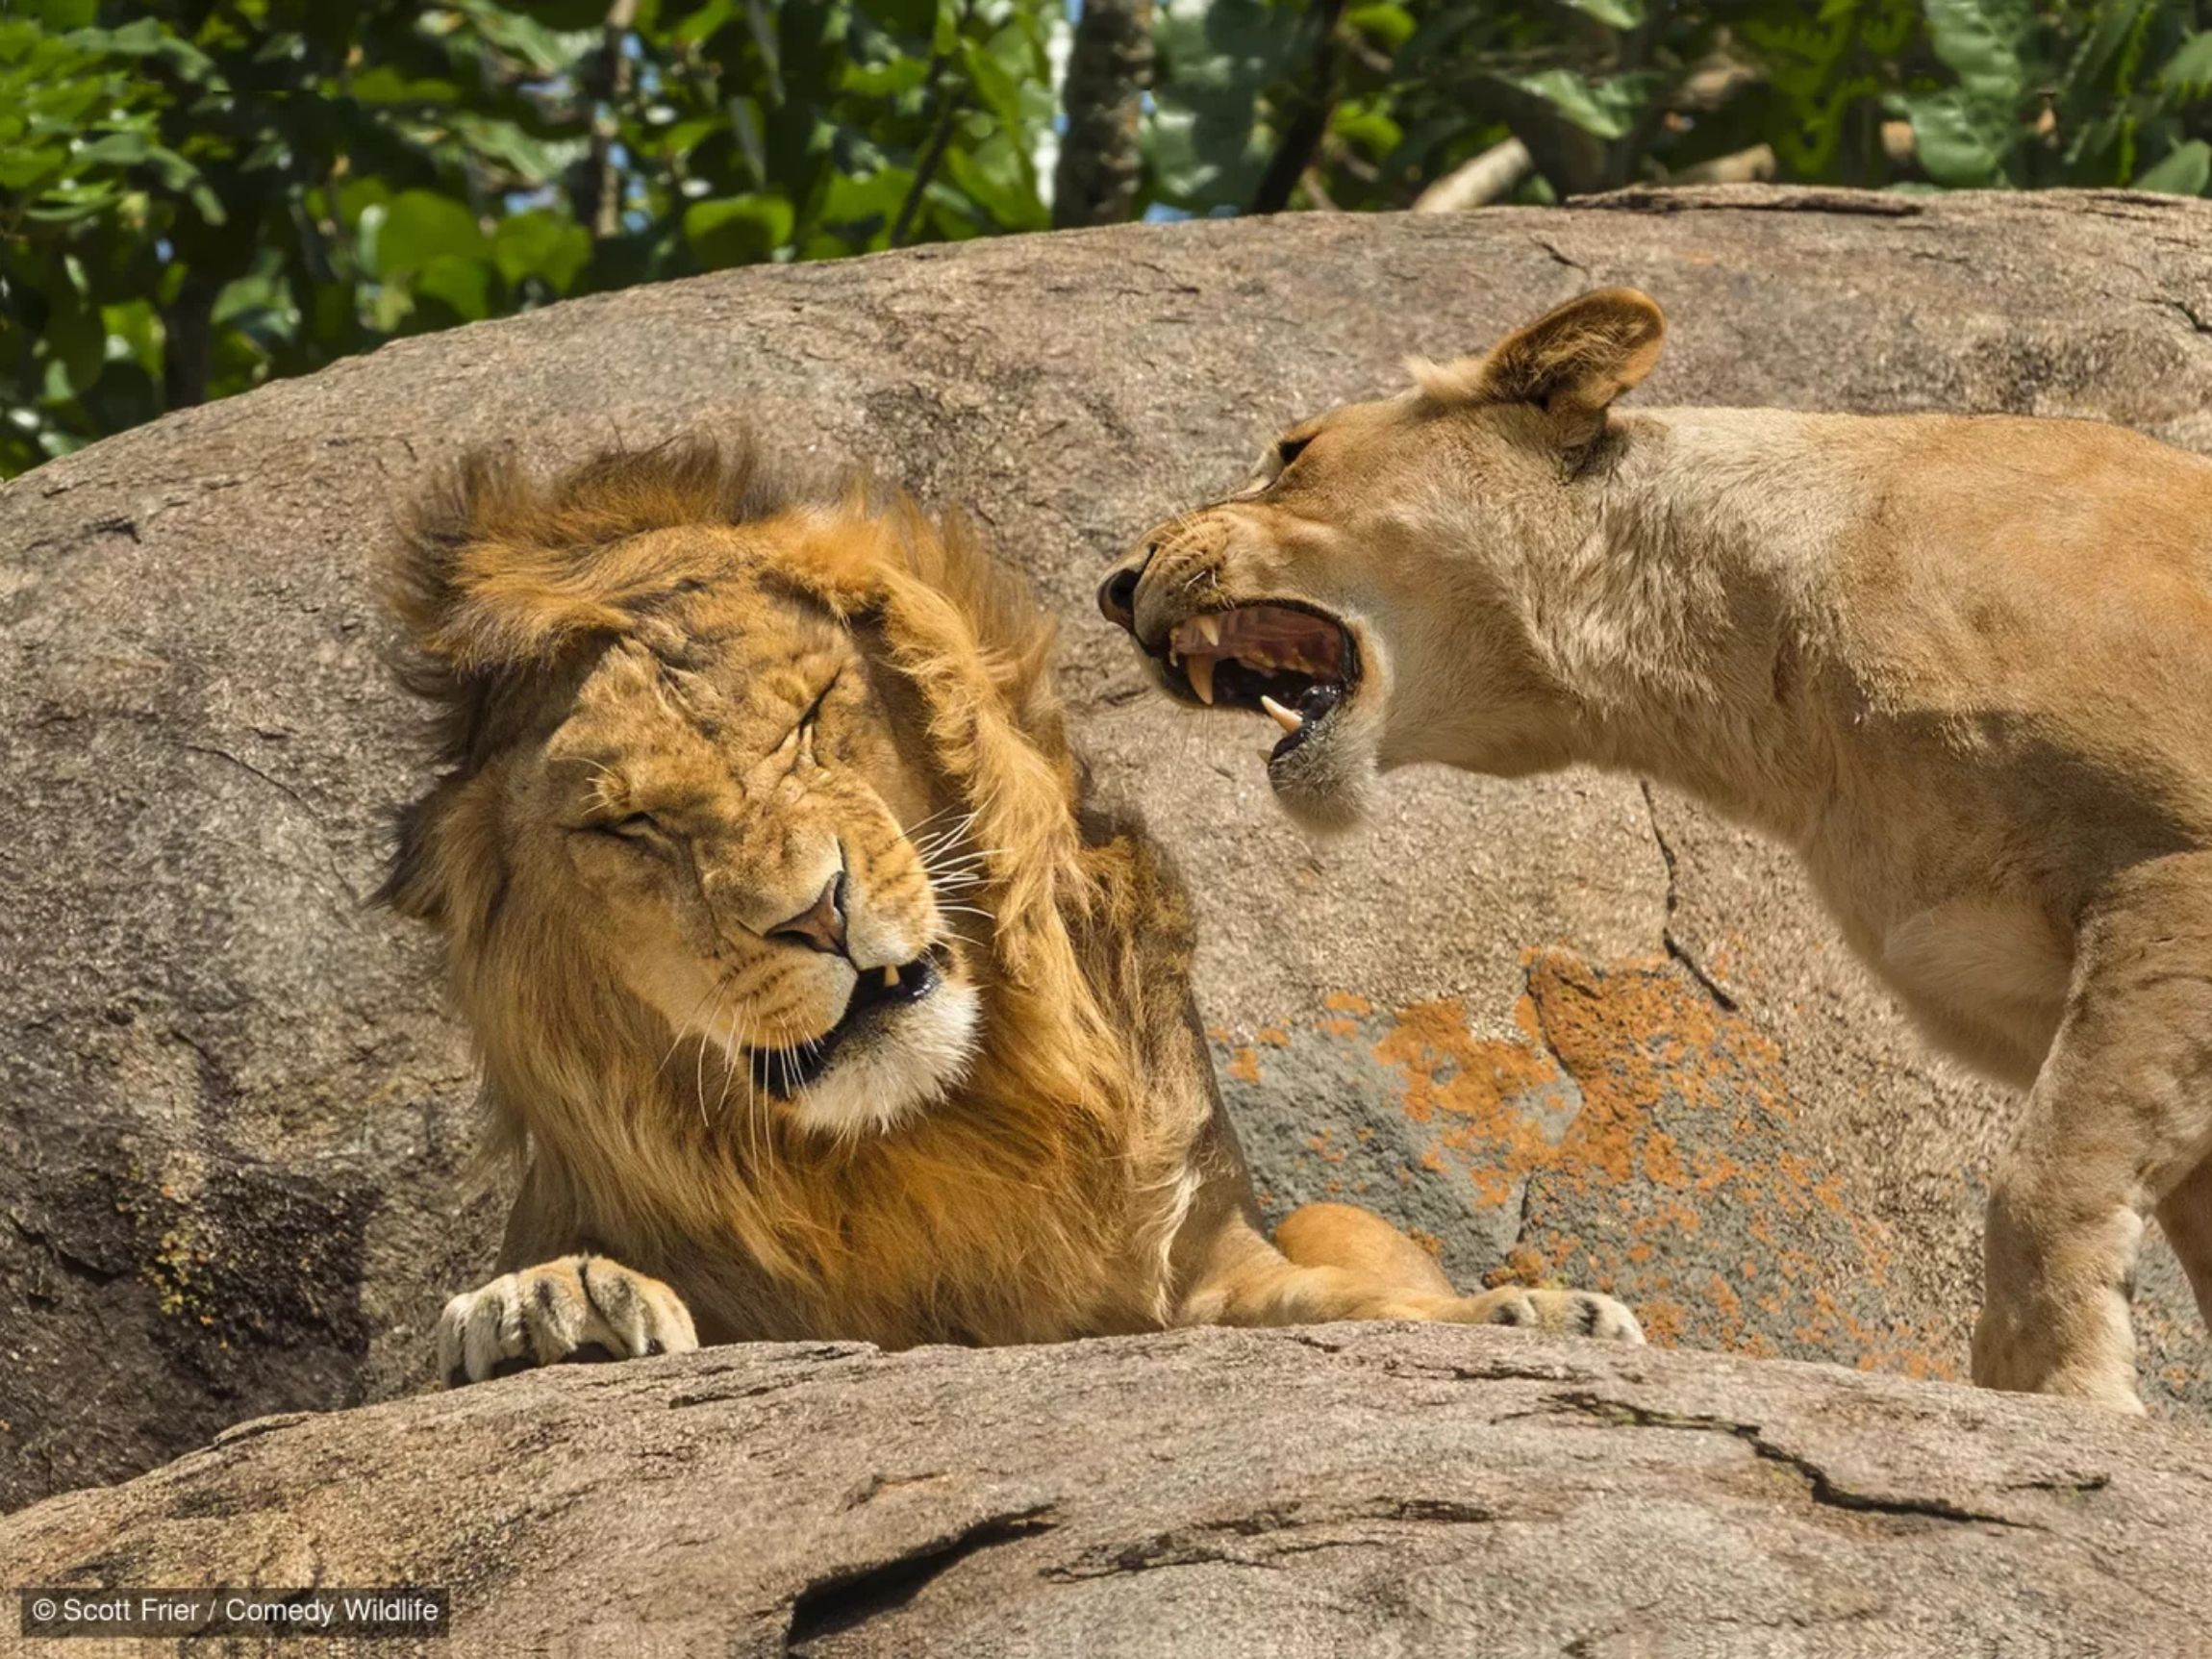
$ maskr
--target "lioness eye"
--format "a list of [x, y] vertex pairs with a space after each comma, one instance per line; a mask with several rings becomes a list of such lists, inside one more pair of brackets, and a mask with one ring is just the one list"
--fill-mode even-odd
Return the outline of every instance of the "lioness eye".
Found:
[[633, 841], [650, 840], [660, 833], [660, 827], [650, 813], [635, 813], [621, 818], [593, 826], [601, 832]]

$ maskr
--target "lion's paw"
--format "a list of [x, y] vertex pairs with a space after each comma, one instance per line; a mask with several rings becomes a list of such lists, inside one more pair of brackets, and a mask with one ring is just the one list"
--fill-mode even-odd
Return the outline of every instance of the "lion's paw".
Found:
[[1635, 1316], [1626, 1305], [1608, 1295], [1592, 1292], [1507, 1287], [1462, 1300], [1464, 1322], [1501, 1324], [1640, 1345], [1646, 1340]]
[[668, 1286], [603, 1256], [571, 1255], [505, 1275], [450, 1299], [438, 1321], [439, 1370], [449, 1388], [534, 1367], [572, 1361], [617, 1359], [695, 1350], [698, 1345], [692, 1320], [682, 1300]]

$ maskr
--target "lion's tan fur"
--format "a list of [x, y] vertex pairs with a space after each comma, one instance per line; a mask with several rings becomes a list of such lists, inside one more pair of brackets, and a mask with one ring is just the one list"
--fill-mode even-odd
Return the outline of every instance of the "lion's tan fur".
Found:
[[[998, 1343], [1149, 1328], [1199, 1320], [1249, 1322], [1375, 1316], [1545, 1322], [1634, 1339], [1634, 1320], [1603, 1297], [1512, 1291], [1460, 1299], [1420, 1250], [1372, 1216], [1332, 1205], [1303, 1212], [1293, 1261], [1262, 1240], [1190, 1005], [1190, 924], [1181, 892], [1139, 827], [1091, 808], [1049, 675], [1050, 627], [1025, 590], [965, 529], [857, 489], [816, 501], [782, 493], [760, 477], [748, 452], [694, 442], [606, 457], [541, 488], [507, 461], [472, 458], [412, 519], [391, 583], [408, 681], [437, 707], [444, 775], [406, 817], [386, 896], [444, 935], [454, 993], [477, 1043], [497, 1137], [524, 1169], [497, 1283], [448, 1307], [441, 1346], [479, 1376], [533, 1319], [537, 1359], [556, 1358], [580, 1331], [643, 1333], [622, 1309], [708, 1342], [764, 1337]], [[714, 893], [758, 888], [823, 799], [842, 817], [810, 832], [952, 939], [953, 964], [981, 993], [980, 1043], [958, 1080], [919, 1109], [864, 1133], [821, 1135], [735, 1079], [737, 1060], [657, 993], [676, 934], [708, 925], [707, 949], [765, 1011], [790, 976], [829, 961], [716, 909]], [[643, 790], [732, 806], [756, 851], [732, 864], [730, 825], [682, 831], [682, 863], [633, 865], [595, 832]], [[804, 792], [747, 796], [761, 721], [814, 695], [836, 765]], [[954, 930], [916, 889], [916, 832], [950, 814], [980, 880], [972, 924]], [[786, 683], [799, 665], [837, 662], [862, 677], [845, 704]], [[815, 890], [811, 875], [760, 916], [792, 915]], [[580, 1308], [597, 1282], [620, 1306]], [[620, 1264], [586, 1272], [589, 1250]]]
[[841, 1144], [792, 1134], [778, 1121], [702, 1120], [693, 1053], [668, 1058], [668, 1035], [604, 979], [558, 906], [489, 926], [491, 893], [506, 875], [495, 817], [413, 828], [390, 891], [405, 907], [441, 921], [458, 994], [482, 1051], [489, 1100], [507, 1141], [530, 1148], [532, 1199], [548, 1214], [520, 1219], [523, 1235], [575, 1229], [638, 1267], [688, 1281], [726, 1234], [774, 1280], [774, 1292], [732, 1286], [751, 1324], [901, 1342], [954, 1335], [988, 1341], [1156, 1322], [1164, 1244], [1179, 1219], [1179, 1179], [1210, 1109], [1201, 1090], [1161, 1098], [1121, 1016], [1102, 1009], [1097, 986], [1142, 1004], [1153, 976], [1180, 983], [1183, 923], [1179, 899], [1144, 844], [1126, 832], [1087, 847], [1076, 831], [1077, 776], [1045, 668], [1052, 629], [1026, 595], [956, 523], [939, 530], [904, 505], [877, 513], [856, 493], [829, 506], [782, 504], [763, 490], [744, 458], [687, 444], [608, 460], [537, 490], [513, 467], [479, 458], [415, 520], [394, 603], [415, 642], [411, 676], [441, 708], [449, 791], [566, 692], [558, 664], [646, 628], [686, 583], [712, 587], [737, 566], [755, 566], [880, 637], [883, 659], [920, 695], [943, 788], [977, 817], [971, 840], [991, 849], [987, 1043], [964, 1090], [900, 1136]]
[[1288, 598], [1337, 616], [1357, 638], [1367, 675], [1322, 734], [1271, 770], [1284, 803], [1322, 826], [1352, 816], [1377, 771], [1422, 761], [1508, 775], [1581, 763], [1637, 771], [1677, 786], [1792, 846], [1859, 953], [1944, 1048], [2030, 1093], [2019, 1140], [1996, 1170], [1978, 1379], [2133, 1404], [2133, 1357], [2124, 1306], [2140, 1213], [2157, 1207], [2209, 1313], [2212, 1299], [2212, 464], [2114, 427], [2077, 421], [1929, 415], [1878, 418], [1770, 410], [1610, 409], [1656, 362], [1663, 324], [1648, 298], [1618, 289], [1574, 300], [1477, 358], [1420, 368], [1413, 391], [1308, 421], [1247, 491], [1163, 524], [1118, 574], [1133, 631], [1153, 650], [1196, 610]]

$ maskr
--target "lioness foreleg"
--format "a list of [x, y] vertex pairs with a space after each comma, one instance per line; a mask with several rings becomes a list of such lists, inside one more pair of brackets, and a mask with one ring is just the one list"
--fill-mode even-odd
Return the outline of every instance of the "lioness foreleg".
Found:
[[2074, 1395], [2140, 1413], [2129, 1307], [2145, 1210], [2181, 1193], [2212, 1144], [2212, 854], [2179, 854], [2124, 871], [2093, 906], [2080, 931], [2074, 983], [2057, 1038], [2027, 1097], [2025, 1117], [1994, 1175], [1985, 1244], [1985, 1302], [1973, 1338], [1973, 1375], [1983, 1386]]
[[2189, 1279], [2199, 1310], [2207, 1327], [2212, 1329], [2212, 1157], [2207, 1157], [2164, 1196], [2156, 1211], [2166, 1238]]
[[698, 1344], [691, 1317], [681, 1298], [666, 1285], [605, 1257], [579, 1253], [502, 1275], [478, 1289], [453, 1296], [440, 1317], [438, 1336], [440, 1373], [449, 1388], [588, 1355], [594, 1348], [604, 1357], [616, 1359], [696, 1350]]
[[1611, 1297], [1591, 1292], [1505, 1288], [1471, 1296], [1461, 1295], [1428, 1253], [1370, 1211], [1336, 1204], [1311, 1204], [1298, 1209], [1279, 1226], [1273, 1244], [1241, 1222], [1219, 1240], [1187, 1311], [1190, 1322], [1273, 1325], [1375, 1320], [1399, 1320], [1512, 1325], [1641, 1344], [1644, 1336], [1630, 1309]]

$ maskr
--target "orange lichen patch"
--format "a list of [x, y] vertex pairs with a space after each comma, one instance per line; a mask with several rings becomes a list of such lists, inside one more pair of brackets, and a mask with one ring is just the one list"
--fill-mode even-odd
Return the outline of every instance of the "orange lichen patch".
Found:
[[1541, 1123], [1521, 1107], [1536, 1092], [1564, 1090], [1568, 1083], [1553, 1059], [1540, 1051], [1512, 1042], [1474, 1039], [1469, 1030], [1464, 1004], [1452, 998], [1416, 1005], [1402, 1012], [1371, 1051], [1376, 1062], [1401, 1070], [1407, 1082], [1403, 1112], [1418, 1124], [1439, 1123], [1439, 1144], [1450, 1151], [1475, 1180], [1478, 1203], [1488, 1207], [1506, 1202], [1521, 1173], [1544, 1164], [1548, 1149]]
[[1345, 1153], [1331, 1144], [1331, 1131], [1325, 1128], [1307, 1139], [1307, 1144], [1309, 1149], [1326, 1162], [1340, 1165], [1345, 1159]]
[[[1861, 1195], [1854, 1171], [1835, 1167], [1783, 1097], [1781, 1052], [1748, 1017], [1720, 1005], [1681, 966], [1661, 957], [1597, 964], [1560, 949], [1525, 954], [1526, 989], [1511, 1009], [1511, 1036], [1475, 1037], [1466, 1005], [1452, 998], [1379, 1010], [1350, 993], [1330, 993], [1323, 1011], [1266, 1028], [1241, 1048], [1223, 1047], [1225, 1083], [1260, 1082], [1259, 1047], [1270, 1046], [1266, 1082], [1303, 1114], [1300, 1135], [1276, 1143], [1299, 1171], [1270, 1170], [1289, 1203], [1341, 1191], [1369, 1192], [1390, 1219], [1429, 1222], [1422, 1238], [1458, 1271], [1462, 1250], [1491, 1262], [1496, 1218], [1521, 1216], [1517, 1238], [1485, 1282], [1605, 1288], [1636, 1308], [1653, 1341], [1860, 1363], [1917, 1375], [1955, 1375], [1965, 1340], [1951, 1309], [1928, 1309], [1893, 1231]], [[1342, 1084], [1379, 1067], [1386, 1086]], [[1493, 1219], [1471, 1231], [1453, 1215]]]
[[1491, 1289], [1513, 1283], [1533, 1287], [1543, 1285], [1553, 1276], [1551, 1262], [1543, 1251], [1523, 1240], [1509, 1248], [1504, 1262], [1485, 1275], [1485, 1282]]
[[1680, 1302], [1668, 1298], [1646, 1297], [1637, 1304], [1636, 1309], [1639, 1320], [1648, 1341], [1655, 1345], [1669, 1347], [1679, 1345], [1683, 1342], [1689, 1323], [1688, 1311]]

